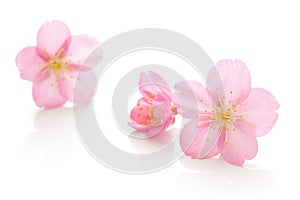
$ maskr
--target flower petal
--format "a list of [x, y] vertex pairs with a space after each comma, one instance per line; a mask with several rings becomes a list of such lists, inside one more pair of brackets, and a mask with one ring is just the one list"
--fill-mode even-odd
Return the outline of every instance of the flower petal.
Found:
[[41, 72], [45, 67], [47, 65], [45, 61], [41, 58], [37, 52], [36, 47], [32, 47], [27, 47], [21, 50], [16, 57], [16, 64], [19, 69], [21, 72], [21, 76], [22, 78], [27, 80], [34, 81], [38, 79]]
[[60, 21], [55, 20], [51, 22], [45, 22], [41, 27], [39, 30], [37, 38], [37, 46], [40, 53], [45, 55], [45, 56], [52, 57], [52, 59], [70, 36], [70, 31], [66, 24]]
[[149, 125], [139, 124], [137, 124], [132, 122], [128, 122], [128, 125], [133, 128], [139, 131], [145, 131], [149, 129]]
[[208, 127], [200, 128], [202, 129], [197, 128], [198, 121], [196, 120], [192, 120], [185, 124], [181, 131], [180, 138], [180, 144], [183, 151], [187, 156], [191, 156], [193, 158], [199, 158], [199, 153], [201, 149], [202, 144], [206, 137], [208, 131]]
[[216, 65], [210, 72], [207, 79], [207, 87], [215, 102], [220, 102], [224, 99], [226, 101], [230, 101], [234, 104], [241, 102], [247, 98], [251, 91], [251, 77], [249, 72], [246, 66], [242, 61], [238, 60], [226, 59], [219, 61]]
[[167, 100], [167, 101], [171, 102], [172, 98], [172, 93], [168, 86], [162, 78], [157, 74], [153, 72], [149, 71], [148, 73], [144, 72], [143, 71], [140, 75], [139, 84], [139, 88], [144, 97], [148, 99], [151, 99], [159, 101], [163, 101]]
[[185, 81], [175, 84], [175, 88], [178, 92], [176, 94], [178, 100], [175, 102], [179, 112], [182, 115], [187, 118], [194, 119], [197, 117], [200, 112], [205, 112], [203, 111], [209, 112], [212, 108], [212, 100], [209, 94], [207, 89], [201, 84], [197, 82], [193, 81]]
[[163, 133], [172, 123], [175, 117], [174, 114], [171, 110], [170, 105], [168, 101], [151, 101], [151, 103], [147, 101], [147, 99], [143, 97], [143, 98], [139, 99], [137, 106], [136, 106], [131, 110], [130, 117], [132, 121], [129, 125], [130, 126], [140, 131], [144, 131], [147, 135], [149, 137], [155, 136], [155, 135]]
[[[205, 140], [202, 145], [199, 154], [199, 158], [209, 158], [215, 156], [219, 152], [217, 147], [216, 147], [218, 143], [220, 135], [221, 135], [222, 128], [216, 124], [212, 124], [212, 127], [214, 128], [210, 128], [206, 131], [208, 132], [206, 136]], [[200, 128], [199, 129], [203, 128], [200, 124]]]
[[167, 129], [173, 122], [175, 118], [175, 116], [171, 109], [170, 105], [168, 101], [160, 102], [153, 101], [152, 103], [153, 107], [153, 116], [157, 119], [162, 121], [163, 123], [163, 131]]
[[[217, 146], [219, 138], [221, 131], [221, 129], [210, 129], [209, 126], [201, 126], [201, 122], [199, 123], [200, 122], [196, 120], [192, 120], [186, 124], [181, 131], [180, 140], [181, 147], [187, 156], [191, 156], [193, 158], [204, 159], [213, 157], [219, 153], [218, 146]], [[200, 123], [200, 128], [199, 126]]]
[[211, 150], [205, 157], [205, 159], [207, 159], [212, 158], [216, 156], [220, 153], [219, 150], [218, 146], [216, 143]]
[[59, 79], [59, 90], [61, 95], [66, 99], [76, 104], [85, 105], [83, 104], [88, 104], [93, 97], [95, 93], [97, 81], [96, 75], [91, 71], [81, 72], [75, 70], [65, 74], [64, 78]]
[[[97, 54], [97, 52], [92, 54], [93, 50], [98, 46], [99, 42], [96, 38], [90, 36], [84, 35], [80, 35], [76, 36], [71, 36], [67, 41], [67, 45], [66, 43], [67, 49], [68, 47], [65, 59], [75, 65], [80, 65], [80, 66], [84, 65], [84, 67], [89, 68], [91, 68], [95, 66], [100, 62], [102, 58], [102, 54]], [[95, 56], [95, 58], [89, 57], [90, 56]]]
[[237, 127], [238, 128], [234, 131], [230, 130], [228, 132], [227, 140], [227, 144], [224, 144], [226, 131], [223, 131], [223, 132], [218, 144], [220, 152], [224, 159], [225, 160], [230, 163], [237, 166], [242, 166], [246, 158], [248, 160], [255, 157], [258, 149], [258, 146], [257, 141], [254, 135], [250, 133], [247, 132], [251, 131], [251, 129], [243, 130]]
[[171, 110], [169, 102], [167, 101], [160, 102], [152, 101], [152, 115], [153, 113], [151, 124], [151, 128], [146, 132], [149, 137], [151, 137], [162, 133], [171, 125], [175, 118], [174, 114]]
[[36, 82], [35, 83], [34, 81], [32, 90], [33, 94], [33, 98], [35, 102], [39, 107], [43, 107], [47, 109], [58, 107], [62, 106], [66, 101], [66, 99], [60, 95], [60, 94], [59, 90], [55, 81], [52, 77], [48, 77]]
[[[150, 122], [149, 110], [151, 106], [144, 97], [138, 100], [137, 106], [136, 106], [131, 110], [130, 117], [133, 122], [138, 125], [145, 125], [143, 126], [136, 126], [138, 127], [142, 127], [144, 130], [144, 126], [149, 124]], [[140, 130], [139, 128], [138, 130]]]
[[166, 125], [165, 127], [163, 123], [162, 125], [153, 127], [149, 126], [151, 127], [144, 132], [147, 134], [148, 138], [150, 138], [160, 134], [164, 133], [167, 128]]
[[251, 91], [250, 95], [248, 97], [242, 104], [238, 110], [239, 114], [243, 117], [242, 119], [244, 122], [249, 124], [252, 128], [256, 130], [254, 133], [255, 136], [262, 136], [266, 134], [271, 130], [275, 123], [277, 119], [278, 115], [275, 111], [279, 108], [279, 104], [276, 100], [274, 96], [266, 90], [258, 88], [253, 88]]
[[171, 101], [172, 97], [172, 93], [169, 87], [163, 78], [156, 73], [152, 71], [148, 71], [148, 75], [153, 83], [167, 96], [169, 101]]

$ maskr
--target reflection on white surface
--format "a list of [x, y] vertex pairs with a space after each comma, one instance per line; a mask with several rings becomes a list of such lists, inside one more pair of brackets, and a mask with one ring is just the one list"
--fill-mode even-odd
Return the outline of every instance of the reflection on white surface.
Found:
[[134, 137], [128, 137], [130, 141], [130, 143], [132, 147], [137, 153], [141, 153], [143, 154], [155, 152], [160, 150], [164, 148], [173, 141], [176, 136], [178, 129], [176, 128], [172, 128], [170, 129], [169, 129], [163, 133], [155, 136], [151, 138], [145, 139], [141, 139], [137, 137], [135, 136], [139, 134], [144, 134], [142, 133], [136, 132], [138, 131], [133, 132]]
[[265, 192], [269, 191], [274, 186], [272, 173], [264, 169], [257, 169], [254, 167], [247, 167], [247, 163], [245, 167], [239, 167], [233, 166], [225, 162], [224, 160], [215, 158], [216, 159], [202, 160], [192, 159], [188, 157], [182, 157], [179, 162], [186, 167], [194, 171], [190, 173], [183, 173], [178, 176], [178, 183], [185, 188], [211, 194], [218, 195], [230, 193], [243, 194], [249, 194]]
[[36, 131], [30, 134], [25, 138], [24, 145], [22, 153], [27, 156], [36, 154], [41, 153], [44, 160], [48, 163], [55, 163], [60, 162], [67, 159], [71, 157], [74, 148], [78, 142], [75, 128], [73, 118], [73, 113], [72, 108], [67, 108], [63, 107], [59, 108], [50, 110], [42, 110], [37, 113], [34, 118], [34, 126]]

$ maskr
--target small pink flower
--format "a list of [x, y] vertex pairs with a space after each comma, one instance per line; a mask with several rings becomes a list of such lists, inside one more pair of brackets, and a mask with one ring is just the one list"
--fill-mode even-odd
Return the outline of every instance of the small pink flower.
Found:
[[136, 106], [132, 110], [130, 114], [131, 122], [128, 124], [139, 131], [145, 132], [149, 137], [162, 133], [174, 122], [175, 118], [175, 114], [177, 114], [176, 108], [172, 104], [173, 95], [171, 91], [163, 79], [157, 74], [153, 72], [149, 71], [148, 73], [141, 73], [139, 83], [139, 89], [143, 96], [138, 102]]
[[[181, 145], [186, 155], [199, 159], [214, 157], [220, 153], [225, 160], [233, 165], [242, 166], [245, 160], [253, 159], [256, 156], [258, 148], [256, 137], [264, 136], [272, 129], [277, 119], [278, 115], [275, 111], [279, 108], [279, 104], [271, 93], [263, 89], [257, 88], [251, 88], [251, 79], [250, 74], [246, 66], [242, 61], [236, 60], [221, 60], [211, 71], [207, 79], [207, 86], [206, 88], [199, 83], [192, 81], [182, 82], [176, 85], [176, 89], [180, 92], [180, 97], [182, 105], [179, 112], [185, 117], [193, 119], [186, 124], [182, 130], [181, 137]], [[197, 106], [192, 106], [186, 99], [196, 98]]]
[[[79, 71], [88, 70], [91, 66], [82, 66], [85, 60], [98, 44], [97, 39], [85, 35], [71, 36], [70, 31], [66, 24], [60, 21], [45, 22], [39, 30], [37, 37], [37, 46], [31, 46], [25, 48], [19, 52], [16, 58], [16, 63], [21, 73], [22, 78], [33, 82], [33, 98], [36, 104], [40, 107], [49, 108], [61, 107], [67, 100], [76, 103], [87, 103], [91, 97], [92, 94], [87, 94], [88, 89], [83, 90], [82, 99], [77, 98], [79, 102], [74, 102], [73, 95], [75, 82], [82, 77], [78, 77]], [[90, 77], [84, 79], [90, 82], [95, 82], [95, 77]]]

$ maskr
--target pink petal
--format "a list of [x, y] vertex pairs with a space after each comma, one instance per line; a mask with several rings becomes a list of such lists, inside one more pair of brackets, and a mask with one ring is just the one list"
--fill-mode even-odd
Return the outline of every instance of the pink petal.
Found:
[[205, 159], [213, 158], [213, 157], [217, 156], [220, 152], [217, 144], [215, 145], [214, 145], [210, 152], [205, 156]]
[[[133, 121], [128, 123], [128, 125], [135, 129], [139, 131], [142, 131], [146, 133], [148, 137], [152, 137], [159, 134], [164, 132], [167, 127], [165, 127], [165, 119], [166, 115], [164, 112], [166, 111], [160, 106], [154, 106], [148, 102], [146, 98], [142, 97], [144, 98], [139, 99], [137, 106], [132, 109], [130, 113], [130, 119]], [[155, 123], [151, 121], [151, 119], [149, 115], [149, 112], [153, 112], [154, 116], [163, 122], [162, 123], [161, 125], [155, 125]]]
[[21, 76], [22, 78], [27, 80], [34, 81], [38, 80], [40, 78], [40, 74], [41, 72], [46, 66], [47, 65], [45, 61], [41, 58], [37, 52], [36, 47], [26, 47], [19, 52], [16, 58], [16, 64], [21, 72]]
[[[171, 108], [170, 107], [169, 102], [152, 102], [153, 106], [152, 107], [153, 114], [157, 120], [159, 122], [153, 122], [152, 120], [151, 125], [152, 127], [147, 131], [147, 135], [151, 137], [162, 133], [172, 124], [175, 118], [174, 113], [171, 112]], [[160, 125], [156, 125], [160, 123], [162, 124]]]
[[88, 104], [93, 97], [94, 96], [97, 82], [97, 78], [95, 74], [91, 71], [84, 72], [72, 71], [65, 74], [64, 78], [59, 79], [59, 90], [61, 95], [66, 99], [76, 104], [85, 105], [83, 104]]
[[173, 93], [172, 95], [172, 93], [169, 87], [163, 78], [156, 73], [152, 71], [148, 71], [148, 75], [153, 83], [158, 87], [159, 87], [159, 88], [162, 92], [163, 93], [168, 97], [169, 101], [171, 101]]
[[45, 22], [41, 27], [39, 30], [37, 38], [37, 46], [40, 53], [45, 55], [46, 56], [53, 58], [63, 45], [70, 36], [70, 31], [66, 24], [60, 21], [55, 20], [51, 22]]
[[178, 104], [175, 106], [178, 107], [178, 111], [186, 118], [195, 119], [198, 114], [205, 111], [210, 112], [212, 109], [212, 100], [209, 94], [207, 89], [201, 84], [197, 82], [193, 81], [184, 81], [179, 83], [175, 84], [175, 89], [179, 92], [177, 93], [176, 93], [178, 100], [174, 103]]
[[145, 134], [146, 133], [148, 137], [148, 138], [155, 137], [153, 136], [159, 135], [165, 132], [166, 128], [166, 126], [162, 125], [161, 126], [157, 126], [151, 127], [150, 125], [150, 128], [146, 130]]
[[168, 113], [167, 117], [164, 121], [164, 130], [165, 130], [176, 121], [174, 121], [175, 119], [175, 114], [171, 112], [169, 113]]
[[[70, 61], [73, 65], [83, 65], [87, 68], [91, 68], [95, 66], [99, 63], [102, 58], [102, 54], [99, 55], [95, 53], [92, 54], [92, 53], [98, 45], [99, 41], [95, 38], [90, 36], [84, 35], [79, 35], [77, 36], [71, 36], [67, 41], [67, 45], [68, 47], [65, 59], [66, 61]], [[88, 56], [97, 56], [94, 58], [92, 58]], [[86, 61], [87, 59], [88, 57], [88, 61]]]
[[243, 116], [242, 120], [246, 123], [247, 123], [254, 129], [255, 129], [254, 135], [257, 136], [262, 136], [266, 134], [271, 130], [275, 123], [277, 119], [278, 115], [275, 111], [279, 108], [279, 103], [278, 103], [273, 95], [267, 91], [263, 89], [257, 88], [253, 88], [251, 91], [250, 95], [248, 97], [242, 104], [238, 110], [239, 114]]
[[[218, 142], [221, 131], [222, 130], [218, 128], [216, 129], [210, 129], [209, 126], [201, 126], [201, 122], [194, 120], [192, 120], [186, 124], [181, 131], [180, 140], [181, 147], [185, 154], [192, 157], [193, 158], [197, 158], [201, 159], [210, 158], [216, 156], [219, 152], [217, 144]], [[198, 126], [200, 123], [200, 127]]]
[[151, 102], [153, 109], [153, 115], [157, 118], [163, 120], [165, 120], [171, 113], [172, 115], [171, 110], [171, 109], [170, 105], [168, 101], [158, 102], [160, 101], [153, 101]]
[[132, 121], [128, 125], [140, 131], [144, 131], [147, 135], [148, 137], [152, 137], [159, 134], [163, 133], [172, 123], [174, 120], [175, 116], [173, 112], [171, 111], [170, 102], [166, 101], [149, 101], [145, 98], [144, 97], [138, 100], [137, 106], [136, 106], [131, 110], [130, 117]]
[[241, 130], [238, 128], [234, 131], [230, 130], [227, 137], [227, 144], [224, 144], [225, 138], [225, 131], [222, 132], [222, 135], [220, 139], [218, 144], [220, 152], [224, 159], [225, 160], [230, 163], [237, 166], [242, 166], [246, 158], [248, 160], [254, 158], [256, 155], [258, 148], [257, 140], [256, 139], [251, 132], [251, 129], [248, 129], [247, 132], [243, 132], [246, 130]]
[[64, 97], [61, 96], [59, 90], [55, 81], [56, 80], [51, 77], [47, 77], [37, 82], [34, 82], [32, 91], [33, 93], [33, 98], [35, 102], [39, 107], [43, 107], [47, 109], [58, 107], [62, 106], [66, 101]]
[[[199, 158], [209, 158], [215, 156], [219, 152], [217, 147], [216, 147], [218, 143], [220, 135], [222, 130], [220, 126], [217, 126], [217, 124], [211, 124], [216, 127], [214, 128], [210, 128], [207, 133], [206, 138], [201, 147], [201, 149], [199, 153]], [[200, 129], [202, 128], [200, 124]]]
[[251, 77], [249, 72], [245, 64], [239, 60], [235, 60], [225, 59], [220, 61], [216, 65], [216, 67], [212, 69], [208, 76], [207, 81], [207, 87], [215, 102], [222, 101], [224, 97], [226, 101], [230, 101], [234, 104], [241, 102], [247, 98], [251, 91]]
[[[147, 98], [149, 93], [151, 93], [150, 91], [158, 90], [152, 83], [152, 82], [148, 76], [146, 72], [142, 72], [140, 75], [139, 82], [139, 89], [141, 93], [142, 93], [145, 98]], [[145, 90], [147, 90], [147, 93], [145, 93]], [[161, 91], [155, 91], [157, 93]]]
[[149, 125], [139, 124], [131, 122], [128, 122], [128, 125], [133, 128], [139, 131], [143, 131], [143, 132], [148, 130], [149, 129]]
[[[148, 125], [150, 122], [149, 110], [151, 106], [144, 97], [138, 100], [137, 106], [136, 106], [131, 110], [130, 117], [132, 121], [136, 124], [141, 125]], [[138, 127], [142, 127], [144, 130], [144, 126], [136, 126]]]
[[168, 86], [166, 84], [164, 80], [157, 74], [153, 72], [147, 72], [149, 73], [142, 72], [140, 75], [139, 84], [139, 88], [144, 97], [150, 99], [161, 101], [167, 100], [170, 101], [172, 100], [172, 93]]
[[183, 151], [187, 156], [191, 156], [193, 158], [199, 158], [199, 153], [201, 149], [201, 147], [205, 139], [208, 132], [208, 127], [201, 128], [197, 128], [198, 121], [196, 120], [192, 120], [189, 122], [182, 128], [180, 136], [180, 144]]
[[151, 124], [149, 114], [152, 105], [149, 103], [148, 103], [147, 99], [143, 97], [144, 98], [139, 99], [137, 106], [136, 106], [131, 110], [130, 117], [132, 121], [128, 123], [131, 127], [139, 131], [142, 131], [146, 133], [148, 137], [154, 136], [154, 135], [158, 134], [163, 127], [162, 126], [156, 127], [152, 127]]
[[153, 113], [156, 118], [161, 120], [164, 121], [164, 122], [166, 126], [170, 125], [173, 121], [174, 117], [174, 113], [171, 111], [171, 107], [168, 101], [162, 102], [154, 102], [156, 101], [152, 102], [153, 108]]
[[156, 73], [152, 71], [148, 71], [148, 75], [150, 78], [152, 82], [158, 83], [166, 88], [168, 88], [168, 86], [164, 79]]

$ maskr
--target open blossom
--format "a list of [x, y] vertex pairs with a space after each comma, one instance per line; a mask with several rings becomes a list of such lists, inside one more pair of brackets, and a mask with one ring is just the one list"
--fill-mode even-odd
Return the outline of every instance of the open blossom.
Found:
[[163, 79], [157, 74], [151, 71], [147, 73], [143, 72], [140, 76], [139, 85], [140, 92], [142, 93], [143, 97], [139, 99], [137, 104], [132, 110], [130, 114], [131, 122], [128, 124], [139, 131], [145, 132], [149, 137], [162, 133], [174, 122], [175, 118], [175, 114], [177, 114], [176, 108], [173, 105], [172, 98], [173, 100], [173, 95], [171, 91]]
[[[63, 22], [55, 20], [55, 21], [44, 23], [39, 30], [37, 37], [37, 46], [31, 46], [25, 48], [19, 52], [16, 58], [16, 63], [21, 73], [22, 78], [33, 82], [32, 92], [35, 103], [40, 107], [49, 108], [53, 108], [61, 106], [67, 101], [81, 104], [82, 103], [87, 103], [93, 94], [89, 88], [82, 88], [82, 98], [77, 98], [77, 102], [73, 99], [73, 95], [76, 81], [80, 80], [79, 72], [89, 70], [91, 66], [82, 66], [85, 60], [98, 44], [98, 40], [93, 37], [85, 35], [71, 36], [69, 28]], [[82, 78], [86, 81], [85, 86], [96, 83], [95, 77], [89, 75], [89, 77]]]
[[[174, 87], [178, 90], [182, 105], [180, 111], [183, 116], [192, 119], [183, 127], [181, 135], [181, 145], [186, 155], [196, 158], [209, 158], [221, 154], [226, 161], [234, 165], [242, 166], [245, 160], [255, 158], [258, 148], [256, 137], [264, 136], [271, 130], [276, 121], [278, 116], [275, 111], [279, 108], [279, 104], [271, 93], [263, 89], [257, 88], [251, 88], [251, 79], [249, 71], [243, 62], [238, 60], [221, 60], [211, 71], [207, 79], [207, 88], [194, 81], [181, 82]], [[189, 103], [193, 97], [196, 104]]]

